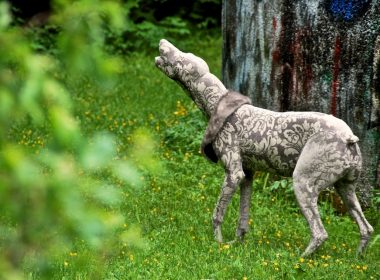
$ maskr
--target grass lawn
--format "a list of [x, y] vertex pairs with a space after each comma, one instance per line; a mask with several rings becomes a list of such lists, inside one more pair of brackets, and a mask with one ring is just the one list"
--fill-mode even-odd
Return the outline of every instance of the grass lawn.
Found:
[[[103, 260], [107, 263], [106, 279], [380, 279], [380, 240], [374, 243], [364, 258], [355, 258], [355, 251], [359, 241], [359, 231], [349, 217], [337, 215], [327, 203], [322, 203], [320, 207], [323, 220], [330, 237], [320, 250], [310, 258], [304, 259], [299, 257], [309, 240], [309, 232], [306, 222], [300, 212], [293, 195], [282, 190], [271, 190], [269, 184], [262, 186], [262, 176], [255, 181], [251, 212], [251, 229], [244, 244], [218, 245], [213, 239], [211, 217], [223, 178], [222, 166], [212, 164], [200, 155], [198, 150], [206, 124], [206, 120], [179, 86], [163, 75], [154, 65], [154, 55], [135, 54], [125, 57], [124, 72], [117, 87], [107, 92], [97, 92], [92, 90], [91, 84], [81, 83], [74, 89], [77, 114], [83, 129], [89, 134], [99, 131], [110, 131], [116, 135], [118, 143], [118, 157], [127, 157], [134, 130], [144, 128], [151, 133], [157, 144], [157, 157], [163, 165], [159, 173], [144, 175], [144, 187], [138, 190], [125, 188], [123, 208], [127, 221], [126, 228], [139, 226], [145, 243], [140, 249], [124, 245], [119, 256]], [[76, 251], [57, 259], [55, 279], [88, 279], [94, 263], [79, 243]], [[173, 42], [201, 56], [209, 63], [211, 71], [220, 76], [221, 38], [206, 38], [198, 44], [190, 42]], [[236, 195], [228, 209], [223, 228], [225, 240], [233, 240], [238, 214], [238, 195]], [[369, 209], [366, 214], [375, 229], [375, 235], [380, 233], [379, 213]], [[38, 145], [41, 137], [37, 132], [31, 134], [25, 145]], [[85, 262], [85, 266], [77, 264]]]

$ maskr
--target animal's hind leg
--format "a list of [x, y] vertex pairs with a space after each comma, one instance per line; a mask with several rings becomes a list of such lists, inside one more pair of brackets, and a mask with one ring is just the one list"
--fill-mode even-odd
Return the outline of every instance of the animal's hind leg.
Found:
[[251, 202], [252, 186], [253, 176], [252, 172], [244, 170], [244, 174], [245, 172], [245, 177], [240, 186], [240, 212], [239, 223], [236, 232], [236, 236], [239, 241], [244, 241], [244, 235], [248, 232], [249, 226], [249, 211]]
[[317, 186], [310, 186], [311, 182], [308, 180], [304, 180], [295, 176], [293, 183], [294, 191], [303, 215], [307, 221], [311, 232], [311, 239], [307, 247], [301, 256], [307, 256], [311, 254], [327, 239], [328, 235], [322, 223], [318, 209], [317, 203], [318, 197], [320, 190]]
[[355, 185], [351, 182], [338, 182], [335, 186], [338, 193], [341, 197], [347, 207], [350, 214], [357, 224], [361, 235], [361, 239], [357, 251], [358, 254], [362, 254], [365, 250], [366, 246], [367, 246], [373, 231], [372, 227], [366, 219], [363, 213], [355, 192]]
[[328, 132], [320, 132], [312, 136], [307, 142], [302, 151], [293, 174], [294, 186], [295, 193], [303, 214], [308, 222], [311, 233], [311, 240], [303, 255], [304, 256], [311, 254], [327, 239], [328, 235], [322, 223], [318, 209], [317, 202], [319, 193], [323, 190], [337, 182], [344, 172], [343, 161], [345, 154], [346, 146], [336, 134]]

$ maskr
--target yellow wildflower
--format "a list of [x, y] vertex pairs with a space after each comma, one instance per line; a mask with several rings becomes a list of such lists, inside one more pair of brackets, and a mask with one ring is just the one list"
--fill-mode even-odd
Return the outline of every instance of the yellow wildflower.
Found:
[[176, 108], [176, 112], [175, 110], [174, 115], [179, 116], [183, 116], [187, 115], [187, 111], [185, 107], [182, 105], [180, 101], [177, 101]]
[[221, 247], [226, 250], [230, 248], [230, 245], [229, 244], [225, 244]]

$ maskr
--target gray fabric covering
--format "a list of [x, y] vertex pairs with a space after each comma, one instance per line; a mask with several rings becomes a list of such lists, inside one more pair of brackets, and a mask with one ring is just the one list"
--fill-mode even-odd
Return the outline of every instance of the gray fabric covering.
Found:
[[225, 177], [212, 219], [215, 239], [219, 242], [223, 242], [222, 225], [228, 204], [239, 186], [240, 188], [240, 215], [236, 235], [242, 241], [249, 227], [249, 214], [253, 176], [256, 171], [270, 172], [283, 176], [292, 176], [294, 193], [303, 214], [309, 225], [311, 236], [309, 243], [302, 256], [308, 256], [317, 250], [328, 237], [320, 216], [317, 204], [319, 193], [333, 185], [342, 198], [359, 228], [361, 237], [357, 252], [362, 255], [374, 230], [365, 218], [355, 193], [357, 183], [362, 167], [362, 158], [358, 144], [359, 140], [345, 122], [331, 115], [315, 112], [275, 112], [250, 105], [249, 98], [235, 92], [228, 91], [218, 78], [209, 72], [209, 67], [205, 61], [190, 53], [183, 53], [164, 38], [159, 45], [160, 56], [155, 58], [156, 66], [169, 77], [182, 85], [195, 103], [210, 118], [201, 147], [203, 154], [213, 162], [220, 160], [225, 170]]
[[225, 123], [227, 118], [239, 108], [245, 104], [251, 104], [251, 99], [237, 92], [232, 91], [228, 91], [226, 95], [221, 98], [216, 108], [210, 118], [205, 132], [201, 146], [201, 151], [204, 156], [211, 161], [215, 163], [219, 160], [212, 146], [213, 143], [218, 133]]

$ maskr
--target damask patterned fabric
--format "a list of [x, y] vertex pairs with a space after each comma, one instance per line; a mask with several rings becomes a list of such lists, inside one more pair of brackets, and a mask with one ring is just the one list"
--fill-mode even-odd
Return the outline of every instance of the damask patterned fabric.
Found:
[[[234, 146], [239, 147], [239, 153], [241, 154], [244, 165], [255, 170], [267, 171], [281, 175], [290, 177], [306, 144], [311, 137], [316, 137], [323, 132], [328, 132], [334, 137], [335, 141], [334, 146], [341, 142], [346, 144], [353, 145], [353, 149], [359, 149], [355, 143], [359, 140], [352, 132], [345, 122], [331, 115], [314, 112], [290, 112], [280, 113], [267, 110], [252, 106], [242, 106], [231, 118], [215, 142], [215, 148], [221, 157], [229, 150], [228, 146]], [[358, 166], [361, 159], [357, 153], [351, 160], [346, 160], [346, 162], [354, 161]], [[334, 156], [329, 158], [323, 159], [327, 162], [332, 163]], [[329, 146], [325, 148], [331, 149], [331, 153], [338, 152], [332, 147]]]
[[203, 140], [201, 146], [201, 152], [211, 161], [215, 163], [219, 160], [212, 146], [213, 143], [217, 135], [224, 125], [228, 117], [244, 104], [251, 104], [250, 98], [239, 93], [233, 91], [229, 91], [222, 97], [221, 97], [216, 107], [217, 107], [212, 114], [205, 132]]
[[[317, 204], [319, 192], [333, 185], [344, 201], [352, 217], [358, 225], [361, 236], [358, 253], [362, 253], [368, 244], [373, 229], [364, 216], [355, 193], [356, 182], [361, 170], [362, 160], [357, 138], [345, 122], [331, 115], [315, 112], [275, 112], [250, 105], [248, 100], [235, 93], [228, 98], [229, 93], [220, 80], [210, 73], [206, 62], [192, 54], [182, 52], [166, 40], [161, 40], [159, 46], [160, 56], [155, 58], [156, 66], [169, 77], [181, 85], [197, 105], [210, 119], [202, 146], [206, 154], [211, 151], [215, 153], [212, 158], [215, 162], [219, 158], [225, 169], [225, 177], [221, 192], [213, 214], [213, 226], [215, 238], [219, 242], [223, 242], [221, 227], [227, 206], [240, 184], [240, 217], [236, 233], [238, 240], [243, 240], [248, 228], [251, 188], [254, 173], [259, 170], [272, 172], [285, 176], [292, 176], [295, 195], [302, 212], [308, 223], [311, 233], [311, 239], [303, 254], [305, 256], [312, 253], [326, 240], [328, 235], [322, 223]], [[210, 143], [213, 149], [208, 148]]]

